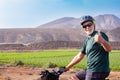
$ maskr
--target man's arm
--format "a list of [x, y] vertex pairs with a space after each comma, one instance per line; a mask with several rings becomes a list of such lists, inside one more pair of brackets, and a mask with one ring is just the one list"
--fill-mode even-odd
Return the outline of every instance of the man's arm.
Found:
[[68, 70], [73, 66], [82, 60], [85, 55], [86, 54], [78, 53], [73, 59], [66, 67], [66, 70]]
[[112, 50], [110, 45], [109, 42], [108, 42], [104, 40], [102, 43], [103, 47], [105, 50], [105, 51], [110, 52]]
[[110, 52], [112, 50], [110, 45], [109, 42], [104, 39], [101, 35], [100, 31], [99, 30], [98, 35], [95, 35], [95, 41], [102, 44], [104, 49], [106, 50], [104, 51]]

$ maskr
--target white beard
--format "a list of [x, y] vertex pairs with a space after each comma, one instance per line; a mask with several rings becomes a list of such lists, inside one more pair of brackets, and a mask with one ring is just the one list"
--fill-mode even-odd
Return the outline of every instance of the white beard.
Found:
[[93, 29], [89, 31], [85, 31], [89, 37], [94, 31], [94, 28], [91, 28]]

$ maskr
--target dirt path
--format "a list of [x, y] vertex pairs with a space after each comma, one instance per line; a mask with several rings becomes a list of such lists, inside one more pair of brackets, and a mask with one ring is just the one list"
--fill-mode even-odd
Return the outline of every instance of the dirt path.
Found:
[[[43, 68], [35, 67], [25, 67], [15, 66], [17, 67], [13, 66], [5, 65], [0, 64], [0, 80], [41, 80], [39, 79], [40, 77], [40, 72], [44, 70]], [[71, 71], [66, 72], [60, 76], [60, 80], [70, 80], [70, 75], [74, 73], [76, 70], [74, 69], [69, 70]], [[112, 71], [110, 74], [109, 78], [108, 76], [109, 80], [120, 80], [120, 71]], [[52, 69], [47, 69], [50, 70]]]

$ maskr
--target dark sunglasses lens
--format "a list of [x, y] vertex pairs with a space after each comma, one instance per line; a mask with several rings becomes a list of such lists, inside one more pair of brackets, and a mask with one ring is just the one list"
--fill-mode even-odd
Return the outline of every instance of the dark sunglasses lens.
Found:
[[92, 26], [93, 23], [90, 23], [87, 25], [88, 27]]
[[82, 27], [85, 28], [86, 28], [86, 24], [85, 26]]
[[92, 26], [93, 23], [89, 23], [89, 24], [83, 26], [83, 28], [89, 27]]

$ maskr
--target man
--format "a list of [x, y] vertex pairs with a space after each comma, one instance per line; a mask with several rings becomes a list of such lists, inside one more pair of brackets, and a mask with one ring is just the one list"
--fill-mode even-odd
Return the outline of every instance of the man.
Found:
[[93, 17], [89, 16], [84, 16], [80, 18], [82, 19], [81, 20], [80, 24], [82, 25], [83, 29], [87, 35], [89, 37], [84, 41], [83, 46], [80, 53], [77, 54], [73, 59], [65, 68], [67, 70], [68, 70], [73, 66], [79, 62], [83, 59], [86, 54], [87, 57], [87, 69], [76, 73], [77, 74], [72, 75], [72, 80], [105, 80], [105, 78], [109, 75], [110, 71], [109, 64], [109, 52], [111, 51], [111, 47], [109, 43], [109, 40], [106, 34], [102, 32], [98, 31], [95, 31], [95, 21]]

